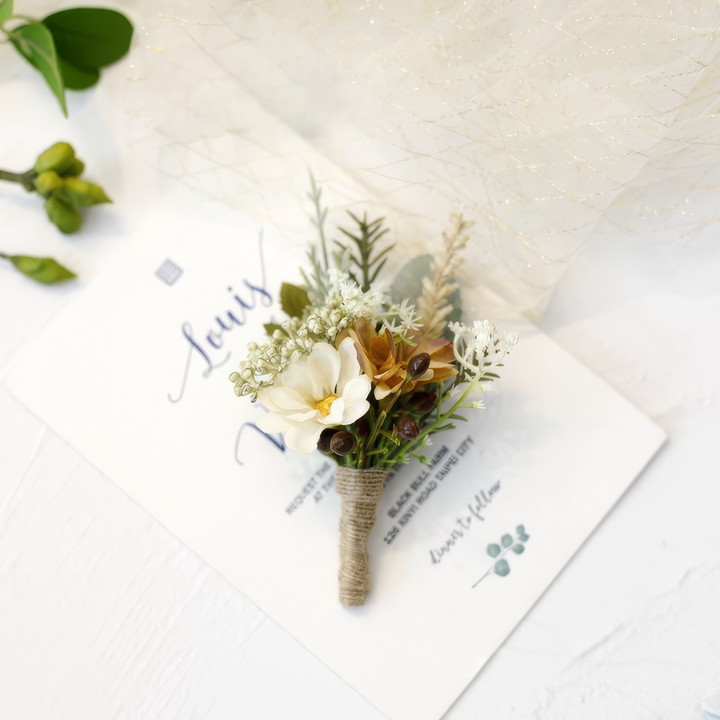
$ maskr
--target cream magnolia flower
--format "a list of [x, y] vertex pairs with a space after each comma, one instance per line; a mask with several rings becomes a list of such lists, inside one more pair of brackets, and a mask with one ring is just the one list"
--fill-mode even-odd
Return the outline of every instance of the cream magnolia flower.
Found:
[[362, 417], [369, 410], [369, 403], [366, 399], [371, 389], [371, 382], [362, 372], [358, 362], [353, 340], [347, 337], [337, 350], [330, 344], [321, 342], [314, 345], [310, 354], [295, 361], [276, 379], [274, 386], [259, 392], [259, 400], [271, 411], [257, 419], [257, 426], [264, 432], [286, 432], [285, 440], [289, 448], [309, 453], [315, 449], [320, 435], [325, 428], [350, 424]]

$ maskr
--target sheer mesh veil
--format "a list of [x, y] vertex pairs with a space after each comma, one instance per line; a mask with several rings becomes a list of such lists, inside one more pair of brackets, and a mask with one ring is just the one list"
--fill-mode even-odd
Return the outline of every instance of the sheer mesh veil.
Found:
[[139, 123], [132, 143], [162, 171], [297, 238], [308, 235], [307, 168], [324, 184], [333, 219], [341, 223], [343, 209], [371, 208], [389, 217], [395, 241], [417, 252], [435, 243], [450, 211], [461, 211], [475, 223], [463, 279], [492, 289], [531, 316], [542, 310], [563, 267], [583, 242], [607, 232], [623, 232], [654, 242], [691, 241], [695, 233], [717, 220], [710, 200], [720, 182], [720, 60], [716, 57], [720, 8], [713, 3], [600, 0], [572, 3], [548, 0], [534, 2], [394, 0], [349, 3], [336, 0], [307, 0], [147, 2], [128, 6], [139, 28], [124, 108]]

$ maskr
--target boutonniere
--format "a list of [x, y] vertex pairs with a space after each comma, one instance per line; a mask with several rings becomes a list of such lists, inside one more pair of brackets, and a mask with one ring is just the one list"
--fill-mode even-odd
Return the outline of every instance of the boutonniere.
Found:
[[[405, 281], [390, 288], [380, 285], [380, 276], [393, 245], [384, 244], [383, 218], [372, 221], [350, 214], [355, 229], [340, 229], [342, 236], [328, 252], [324, 225], [327, 211], [321, 207], [321, 192], [313, 180], [310, 196], [315, 206], [319, 242], [310, 244], [307, 269], [302, 271], [302, 284], [283, 284], [280, 295], [286, 320], [266, 326], [269, 336], [263, 343], [251, 343], [238, 371], [230, 375], [236, 394], [261, 403], [269, 411], [257, 420], [258, 428], [269, 433], [284, 433], [287, 447], [307, 454], [317, 449], [337, 463], [335, 487], [341, 498], [339, 596], [344, 605], [362, 605], [369, 588], [369, 559], [367, 544], [388, 470], [413, 458], [429, 463], [423, 452], [434, 434], [454, 428], [456, 421], [465, 421], [465, 411], [483, 407], [482, 394], [498, 376], [496, 372], [518, 337], [498, 331], [488, 320], [476, 320], [469, 325], [450, 318], [459, 315], [459, 289], [453, 278], [469, 239], [470, 224], [459, 215], [453, 216], [435, 257], [415, 259], [400, 272]], [[408, 289], [408, 276], [418, 272], [415, 296], [393, 297], [393, 287], [401, 284]]]

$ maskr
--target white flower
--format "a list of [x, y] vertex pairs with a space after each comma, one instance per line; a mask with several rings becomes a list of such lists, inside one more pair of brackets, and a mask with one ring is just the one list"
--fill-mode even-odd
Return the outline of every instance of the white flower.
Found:
[[404, 299], [398, 309], [398, 315], [405, 330], [416, 332], [423, 325], [418, 316], [414, 305], [408, 305], [408, 299]]
[[468, 373], [479, 377], [497, 367], [517, 342], [517, 333], [507, 334], [499, 331], [487, 320], [481, 321], [477, 319], [471, 329], [461, 323], [449, 323], [448, 326], [454, 334], [453, 348], [456, 360]]
[[[385, 312], [378, 316], [383, 318], [383, 327], [395, 335], [404, 338], [409, 332], [416, 333], [423, 325], [417, 314], [415, 306], [410, 304], [406, 298], [400, 305], [394, 304]], [[390, 316], [391, 320], [387, 319]]]
[[309, 453], [315, 449], [320, 435], [325, 428], [350, 424], [362, 417], [369, 410], [369, 403], [366, 399], [371, 389], [371, 381], [361, 371], [353, 340], [346, 337], [337, 351], [331, 344], [320, 342], [315, 344], [310, 354], [292, 362], [276, 380], [273, 387], [259, 391], [259, 400], [271, 411], [257, 419], [257, 426], [266, 433], [285, 432], [285, 440], [289, 448]]

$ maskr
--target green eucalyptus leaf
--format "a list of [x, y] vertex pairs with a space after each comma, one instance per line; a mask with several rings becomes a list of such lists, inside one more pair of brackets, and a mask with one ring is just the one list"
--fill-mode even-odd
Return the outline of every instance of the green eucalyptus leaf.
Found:
[[521, 554], [525, 551], [525, 547], [522, 543], [517, 543], [512, 546], [511, 550], [517, 554]]
[[268, 323], [263, 325], [266, 332], [269, 337], [272, 337], [276, 329], [284, 332], [282, 326], [276, 323]]
[[404, 299], [408, 299], [410, 303], [415, 304], [417, 299], [422, 293], [422, 278], [431, 274], [430, 267], [432, 256], [428, 254], [415, 257], [403, 266], [398, 272], [390, 288], [389, 293], [394, 303], [401, 303]]
[[125, 55], [129, 48], [134, 27], [123, 14], [110, 9], [81, 7], [62, 10], [48, 15], [43, 21], [53, 35], [58, 53], [64, 60], [77, 68], [88, 70], [95, 70], [115, 62]]
[[487, 554], [494, 558], [498, 556], [501, 552], [501, 549], [499, 545], [493, 543], [488, 545], [487, 550]]
[[0, 0], [0, 24], [4, 23], [4, 22], [10, 18], [13, 12], [13, 0]]
[[513, 542], [513, 539], [511, 535], [507, 534], [506, 534], [502, 536], [501, 541], [503, 547], [507, 548], [511, 546]]
[[505, 559], [501, 559], [495, 564], [494, 569], [495, 574], [499, 575], [499, 576], [503, 577], [508, 575], [510, 571], [510, 567], [508, 563]]
[[51, 258], [42, 258], [27, 256], [10, 256], [9, 259], [16, 268], [22, 273], [36, 281], [46, 284], [51, 284], [71, 279], [77, 277], [74, 273], [62, 266]]
[[65, 99], [63, 78], [60, 70], [58, 57], [52, 33], [41, 21], [22, 25], [12, 32], [9, 37], [15, 47], [43, 76], [60, 103], [63, 113], [67, 118], [67, 109]]
[[59, 63], [60, 69], [66, 89], [77, 90], [85, 90], [95, 85], [99, 80], [99, 70], [95, 69], [82, 69], [75, 66], [59, 56]]
[[[422, 295], [422, 278], [427, 277], [432, 277], [431, 265], [432, 255], [426, 254], [414, 258], [404, 265], [398, 272], [389, 291], [393, 302], [399, 304], [406, 299], [412, 304], [417, 305], [417, 298]], [[448, 302], [453, 308], [452, 312], [446, 317], [446, 322], [460, 322], [462, 317], [461, 298], [459, 287], [448, 297]], [[443, 335], [448, 341], [453, 339], [453, 334], [446, 328]]]
[[303, 289], [288, 283], [283, 283], [281, 287], [280, 294], [281, 308], [291, 317], [301, 317], [304, 308], [310, 304], [307, 292]]
[[521, 524], [521, 525], [516, 526], [516, 532], [520, 533], [524, 533], [525, 531], [525, 526]]
[[518, 535], [518, 539], [522, 541], [522, 542], [526, 542], [529, 538], [529, 535], [528, 535], [523, 532], [519, 532]]

